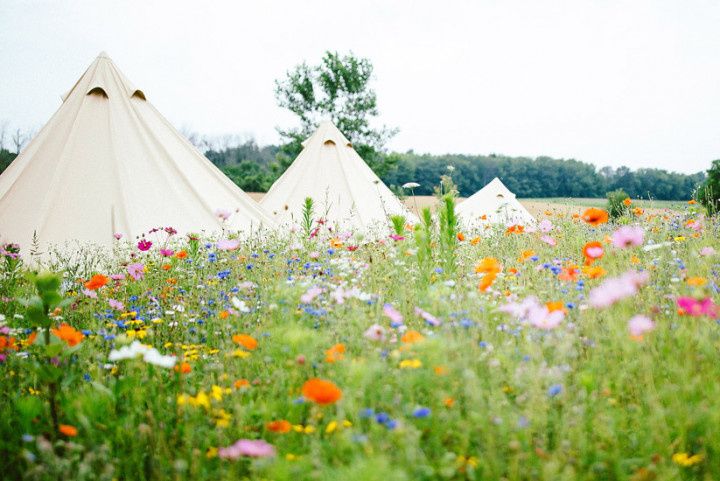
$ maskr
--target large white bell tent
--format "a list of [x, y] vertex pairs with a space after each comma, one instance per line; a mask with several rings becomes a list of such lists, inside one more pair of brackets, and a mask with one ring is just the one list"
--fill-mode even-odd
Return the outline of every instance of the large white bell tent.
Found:
[[218, 231], [222, 229], [249, 230], [256, 226], [274, 224], [260, 207], [189, 143], [148, 101], [145, 92], [133, 86], [105, 53], [101, 53], [65, 96], [59, 109], [31, 142], [0, 177], [0, 236], [3, 242], [17, 242], [26, 250], [35, 234], [41, 245], [59, 245], [71, 240], [109, 246], [115, 233], [120, 233], [130, 239], [158, 226], [169, 226], [181, 233]]
[[513, 224], [528, 225], [534, 222], [534, 218], [521, 203], [517, 200], [515, 195], [496, 177], [489, 183], [457, 206], [456, 211], [461, 221], [468, 225], [490, 224], [495, 223], [509, 225]]
[[303, 143], [303, 150], [262, 199], [261, 204], [265, 211], [281, 224], [297, 224], [300, 220], [304, 200], [309, 197], [313, 199], [316, 218], [320, 217], [337, 226], [362, 230], [389, 225], [388, 216], [402, 214], [411, 222], [414, 217], [357, 153], [348, 140], [332, 122], [327, 121], [320, 124], [316, 132]]

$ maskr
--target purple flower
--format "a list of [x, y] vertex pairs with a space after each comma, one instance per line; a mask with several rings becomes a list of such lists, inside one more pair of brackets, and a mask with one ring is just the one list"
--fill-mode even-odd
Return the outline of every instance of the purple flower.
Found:
[[160, 249], [160, 254], [164, 257], [168, 257], [173, 255], [174, 253], [174, 251], [170, 249], [168, 249], [162, 248], [164, 249]]
[[275, 447], [263, 440], [258, 440], [240, 439], [230, 446], [224, 447], [218, 449], [218, 457], [224, 459], [234, 460], [244, 456], [249, 457], [273, 457], [276, 453]]
[[415, 307], [415, 314], [423, 318], [429, 325], [434, 326], [438, 326], [442, 323], [439, 319], [429, 313], [418, 307]]
[[130, 276], [136, 281], [140, 280], [144, 278], [144, 268], [145, 266], [141, 263], [134, 263], [127, 266], [127, 271]]
[[111, 308], [118, 310], [123, 310], [125, 305], [121, 302], [117, 300], [113, 299], [109, 299], [108, 302]]
[[390, 304], [386, 303], [383, 307], [383, 314], [390, 319], [393, 327], [397, 327], [403, 324], [404, 318], [402, 314]]
[[612, 242], [615, 247], [621, 249], [642, 245], [644, 241], [644, 231], [642, 227], [636, 226], [622, 226], [612, 234]]

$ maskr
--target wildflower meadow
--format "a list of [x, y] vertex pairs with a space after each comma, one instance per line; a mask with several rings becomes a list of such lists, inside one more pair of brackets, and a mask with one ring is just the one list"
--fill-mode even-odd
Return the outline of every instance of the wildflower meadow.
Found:
[[301, 479], [336, 480], [720, 480], [720, 308], [717, 304], [720, 263], [720, 224], [692, 202], [678, 209], [650, 211], [631, 206], [613, 220], [604, 209], [590, 208], [576, 216], [549, 209], [532, 225], [461, 227], [454, 216], [454, 200], [447, 195], [436, 214], [426, 210], [415, 223], [396, 216], [386, 228], [393, 233], [374, 236], [341, 230], [310, 216], [297, 231], [180, 235], [170, 226], [155, 229], [139, 239], [117, 234], [113, 251], [51, 261], [32, 258], [29, 246], [3, 245], [0, 329], [0, 479], [150, 480]]

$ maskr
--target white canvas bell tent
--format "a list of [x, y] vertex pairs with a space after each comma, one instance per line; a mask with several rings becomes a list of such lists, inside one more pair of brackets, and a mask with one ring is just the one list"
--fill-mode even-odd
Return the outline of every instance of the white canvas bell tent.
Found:
[[496, 177], [489, 183], [457, 206], [456, 211], [461, 221], [470, 226], [488, 223], [498, 223], [508, 225], [515, 224], [528, 225], [536, 221], [525, 207], [517, 200], [515, 195]]
[[[218, 231], [223, 227], [234, 230], [245, 230], [274, 223], [252, 199], [234, 184], [170, 125], [148, 101], [144, 92], [132, 86], [105, 53], [101, 53], [63, 99], [62, 105], [35, 138], [0, 177], [0, 236], [3, 242], [17, 242], [24, 251], [28, 248], [35, 233], [41, 245], [61, 245], [71, 240], [107, 246], [113, 242], [113, 235], [118, 232], [131, 239], [155, 227], [171, 226], [181, 233]], [[216, 215], [219, 210], [231, 216], [224, 222]]]
[[313, 198], [315, 218], [323, 218], [330, 223], [346, 228], [353, 228], [365, 231], [389, 227], [389, 215], [404, 215], [408, 221], [414, 221], [414, 217], [354, 150], [351, 144], [332, 122], [327, 121], [320, 124], [316, 132], [303, 143], [303, 150], [262, 199], [261, 204], [265, 211], [281, 224], [297, 224], [301, 218], [304, 201], [307, 197]]

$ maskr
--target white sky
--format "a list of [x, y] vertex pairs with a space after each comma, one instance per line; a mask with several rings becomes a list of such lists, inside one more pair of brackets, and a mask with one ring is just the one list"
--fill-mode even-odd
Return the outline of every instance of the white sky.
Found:
[[274, 127], [291, 125], [293, 117], [276, 106], [273, 93], [274, 80], [300, 61], [317, 62], [325, 50], [350, 51], [373, 60], [382, 123], [402, 129], [389, 146], [394, 149], [438, 153], [501, 153], [513, 155], [571, 157], [601, 165], [664, 168], [687, 173], [708, 169], [711, 159], [720, 158], [720, 1], [708, 0], [501, 0], [451, 1], [400, 0], [170, 1], [69, 1], [0, 0], [0, 122], [38, 129], [60, 105], [59, 95], [67, 91], [99, 52], [105, 49], [124, 73], [172, 123], [206, 134], [238, 133], [253, 136], [262, 144], [279, 140]]

